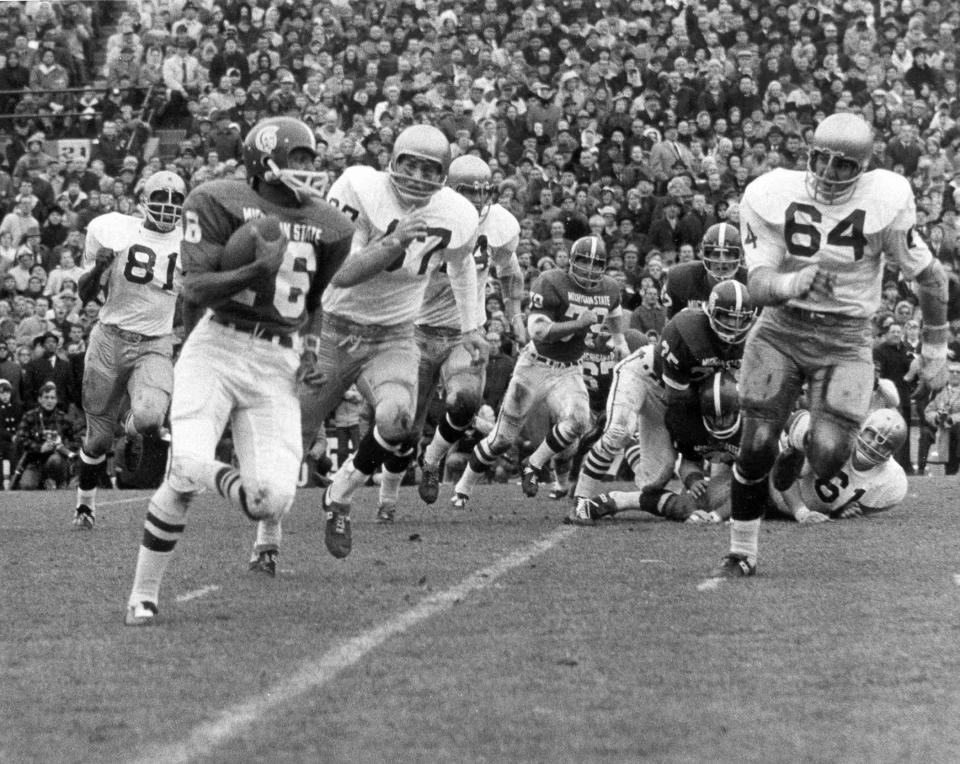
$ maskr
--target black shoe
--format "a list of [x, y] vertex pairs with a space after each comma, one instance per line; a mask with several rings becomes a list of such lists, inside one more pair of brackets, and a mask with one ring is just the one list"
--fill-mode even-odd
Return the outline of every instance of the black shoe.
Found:
[[91, 530], [94, 528], [95, 520], [92, 509], [89, 506], [81, 504], [76, 509], [75, 516], [73, 521], [73, 525], [80, 530]]
[[253, 572], [258, 572], [266, 574], [275, 578], [277, 564], [279, 553], [277, 549], [267, 549], [259, 552], [255, 558], [250, 561], [248, 569]]
[[542, 475], [542, 471], [535, 468], [530, 465], [528, 460], [525, 460], [521, 466], [521, 485], [523, 493], [527, 497], [532, 498], [537, 496]]
[[718, 567], [711, 572], [711, 578], [736, 578], [747, 577], [755, 575], [757, 571], [757, 567], [755, 563], [751, 564], [745, 555], [734, 553], [728, 553], [723, 559]]
[[798, 478], [804, 464], [805, 456], [804, 451], [788, 446], [777, 455], [772, 469], [771, 478], [773, 486], [776, 490], [782, 492], [790, 488]]
[[329, 553], [336, 558], [345, 558], [350, 554], [352, 547], [352, 539], [350, 519], [349, 514], [351, 505], [335, 502], [327, 503], [327, 495], [328, 489], [324, 489], [321, 499], [321, 505], [326, 517], [325, 528], [325, 544]]
[[418, 486], [418, 493], [421, 499], [428, 505], [436, 502], [439, 494], [439, 486], [440, 480], [439, 467], [431, 467], [424, 462], [421, 465], [421, 477]]

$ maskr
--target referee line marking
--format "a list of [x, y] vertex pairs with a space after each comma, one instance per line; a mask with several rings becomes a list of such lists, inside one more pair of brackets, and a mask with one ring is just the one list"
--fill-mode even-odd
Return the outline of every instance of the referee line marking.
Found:
[[137, 764], [155, 764], [158, 760], [168, 764], [184, 764], [212, 753], [222, 744], [248, 730], [264, 715], [291, 701], [332, 681], [339, 673], [357, 663], [369, 653], [391, 638], [402, 634], [415, 625], [449, 609], [467, 596], [491, 586], [498, 578], [549, 550], [576, 532], [572, 527], [562, 526], [556, 530], [506, 555], [490, 565], [471, 574], [453, 587], [425, 598], [412, 608], [352, 638], [341, 642], [317, 658], [305, 662], [297, 671], [260, 694], [226, 708], [212, 721], [198, 725], [178, 742], [156, 746], [142, 752], [136, 760]]
[[97, 501], [95, 506], [100, 507], [116, 505], [137, 502], [142, 502], [149, 499], [149, 495], [143, 495], [141, 496], [115, 500], [101, 501]]

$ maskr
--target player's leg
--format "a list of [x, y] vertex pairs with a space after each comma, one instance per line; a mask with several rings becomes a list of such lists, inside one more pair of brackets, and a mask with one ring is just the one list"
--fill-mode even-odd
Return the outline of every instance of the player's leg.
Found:
[[85, 359], [82, 386], [82, 404], [86, 417], [86, 432], [79, 453], [78, 485], [74, 523], [79, 528], [93, 528], [96, 507], [96, 491], [100, 476], [104, 468], [107, 454], [113, 442], [115, 427], [122, 402], [126, 395], [126, 383], [129, 371], [119, 365], [124, 343], [118, 336], [107, 332], [98, 323], [92, 330]]
[[734, 466], [730, 492], [731, 512], [730, 552], [714, 572], [715, 576], [737, 576], [752, 575], [756, 569], [760, 525], [768, 496], [767, 477], [778, 455], [780, 433], [801, 390], [804, 376], [799, 365], [787, 352], [797, 340], [779, 327], [760, 324], [748, 339], [743, 356], [739, 382], [742, 425], [740, 451]]
[[[328, 550], [336, 557], [345, 557], [351, 549], [349, 514], [353, 495], [392, 455], [397, 458], [390, 464], [396, 470], [393, 477], [402, 475], [414, 454], [416, 439], [414, 428], [417, 389], [418, 355], [412, 332], [384, 330], [389, 333], [371, 345], [368, 357], [356, 381], [357, 388], [374, 409], [374, 422], [362, 438], [356, 451], [338, 470], [324, 495], [324, 509], [327, 514], [326, 541]], [[385, 472], [382, 478], [391, 479]]]
[[851, 455], [861, 424], [867, 415], [872, 394], [872, 361], [868, 350], [859, 358], [853, 357], [839, 358], [829, 367], [818, 369], [809, 380], [808, 398], [810, 405], [809, 429], [805, 441], [806, 458], [816, 476], [823, 480], [829, 480], [841, 470]]
[[600, 437], [591, 448], [584, 460], [575, 490], [575, 498], [590, 498], [602, 492], [602, 481], [617, 454], [626, 447], [637, 429], [637, 417], [646, 396], [646, 388], [643, 378], [633, 370], [630, 362], [626, 362], [615, 369], [606, 405], [606, 425]]
[[553, 458], [570, 447], [589, 429], [590, 423], [589, 395], [581, 371], [578, 367], [571, 367], [560, 372], [556, 377], [547, 394], [548, 409], [555, 414], [556, 423], [530, 456], [522, 473], [523, 489], [526, 496], [535, 496], [537, 492], [537, 485], [542, 478], [545, 468]]
[[140, 435], [157, 439], [167, 436], [164, 424], [169, 406], [173, 383], [172, 345], [168, 337], [148, 343], [151, 347], [140, 348], [141, 354], [136, 360], [127, 383], [127, 391], [130, 402], [129, 426], [126, 428], [129, 435], [131, 429]]
[[[449, 353], [449, 346], [439, 338], [425, 332], [420, 326], [415, 331], [415, 340], [419, 351], [416, 411], [413, 430], [422, 439], [424, 427], [431, 405], [436, 399], [442, 364]], [[436, 501], [437, 495], [427, 490], [422, 476], [418, 489], [419, 496], [427, 503], [431, 504]], [[385, 493], [381, 479], [381, 493], [378, 503], [383, 506]]]
[[231, 418], [234, 447], [239, 467], [239, 471], [248, 506], [263, 518], [257, 524], [257, 532], [250, 564], [250, 569], [275, 575], [282, 534], [281, 520], [293, 504], [302, 456], [300, 421], [296, 390], [291, 377], [281, 376], [269, 385], [252, 384], [245, 392], [246, 403], [235, 410]]
[[455, 486], [455, 494], [452, 500], [455, 506], [463, 507], [471, 495], [473, 488], [498, 457], [507, 452], [516, 440], [529, 413], [547, 388], [552, 369], [534, 362], [522, 354], [516, 364], [507, 389], [494, 428], [474, 448], [462, 475]]
[[445, 393], [445, 410], [432, 439], [424, 451], [420, 489], [420, 496], [428, 503], [435, 501], [438, 493], [440, 464], [452, 448], [470, 426], [482, 402], [482, 393], [485, 381], [485, 366], [476, 366], [463, 346], [458, 344], [450, 352], [441, 367], [441, 376]]
[[232, 380], [238, 365], [250, 352], [250, 348], [222, 336], [211, 338], [209, 326], [200, 323], [187, 342], [175, 369], [174, 380], [175, 390], [170, 411], [172, 435], [170, 468], [166, 478], [150, 500], [125, 620], [127, 625], [138, 626], [150, 623], [157, 610], [159, 590], [163, 576], [185, 527], [188, 507], [193, 497], [201, 487], [217, 487], [210, 483], [220, 464], [214, 458], [215, 450], [234, 404]]

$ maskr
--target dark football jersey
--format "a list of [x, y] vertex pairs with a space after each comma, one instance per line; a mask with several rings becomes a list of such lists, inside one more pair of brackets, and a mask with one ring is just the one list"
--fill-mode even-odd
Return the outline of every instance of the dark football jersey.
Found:
[[687, 459], [694, 461], [706, 459], [732, 462], [739, 452], [740, 433], [739, 429], [732, 438], [720, 440], [709, 433], [703, 423], [702, 418], [698, 417], [685, 417], [682, 424], [678, 426], [679, 421], [667, 416], [666, 423], [677, 452]]
[[258, 326], [269, 333], [293, 334], [306, 322], [307, 312], [317, 309], [324, 289], [349, 252], [354, 227], [347, 217], [324, 201], [311, 199], [298, 208], [280, 206], [263, 199], [246, 182], [234, 180], [218, 180], [205, 183], [192, 190], [184, 203], [182, 257], [184, 273], [220, 271], [224, 246], [234, 232], [248, 221], [270, 214], [279, 216], [281, 228], [289, 241], [280, 269], [272, 279], [255, 290], [245, 288], [214, 310], [219, 316], [244, 328]]
[[654, 358], [654, 369], [668, 387], [678, 390], [685, 390], [718, 371], [729, 369], [739, 369], [743, 352], [743, 343], [733, 345], [721, 342], [710, 326], [706, 313], [699, 309], [686, 309], [679, 313], [664, 326]]
[[[701, 261], [696, 260], [673, 265], [668, 272], [661, 293], [661, 302], [666, 309], [668, 321], [683, 309], [699, 307], [707, 301], [715, 282], [709, 274]], [[747, 285], [747, 270], [741, 266], [735, 274], [735, 279]]]
[[[615, 356], [612, 346], [608, 341], [603, 347], [601, 341], [605, 335], [600, 335], [592, 348], [588, 347], [582, 358], [582, 364], [584, 379], [589, 393], [591, 410], [596, 413], [604, 412], [612, 381], [614, 368], [619, 361]], [[627, 328], [624, 333], [629, 350], [633, 352], [647, 342], [645, 335], [640, 331]]]
[[550, 359], [565, 362], [578, 361], [586, 350], [586, 337], [601, 332], [604, 321], [609, 313], [620, 305], [619, 285], [611, 278], [604, 276], [596, 289], [587, 291], [576, 284], [566, 271], [551, 269], [539, 276], [530, 289], [530, 312], [546, 315], [552, 322], [562, 322], [574, 320], [588, 308], [596, 314], [598, 322], [585, 329], [579, 330], [559, 338], [546, 341], [533, 341], [537, 352]]

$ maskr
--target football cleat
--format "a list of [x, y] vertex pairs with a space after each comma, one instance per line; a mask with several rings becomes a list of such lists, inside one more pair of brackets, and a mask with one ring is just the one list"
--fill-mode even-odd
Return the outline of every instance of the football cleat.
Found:
[[575, 505], [571, 510], [564, 520], [564, 524], [568, 524], [583, 527], [595, 526], [597, 517], [594, 512], [594, 505], [592, 500], [582, 498], [578, 498]]
[[424, 462], [421, 465], [421, 477], [418, 487], [418, 493], [421, 499], [427, 504], [432, 504], [436, 502], [439, 494], [439, 486], [440, 480], [439, 467], [429, 465]]
[[158, 612], [157, 604], [147, 601], [141, 602], [129, 605], [125, 613], [124, 622], [126, 626], [144, 626], [152, 624]]
[[541, 479], [541, 471], [531, 466], [528, 460], [525, 460], [521, 466], [521, 486], [524, 495], [532, 499], [537, 496]]
[[777, 455], [771, 473], [771, 481], [774, 488], [778, 491], [782, 492], [790, 488], [799, 477], [805, 460], [805, 455], [803, 451], [789, 445]]
[[257, 572], [264, 573], [272, 577], [276, 576], [276, 571], [279, 554], [278, 550], [274, 549], [267, 549], [259, 552], [250, 562], [248, 569], [253, 572]]
[[327, 501], [328, 489], [324, 489], [321, 499], [321, 505], [325, 513], [325, 545], [329, 553], [336, 558], [344, 558], [348, 556], [352, 548], [352, 539], [350, 519], [349, 515], [350, 509], [349, 504]]
[[568, 497], [569, 489], [559, 484], [554, 484], [548, 495], [551, 500], [562, 500]]
[[88, 505], [79, 505], [76, 509], [73, 525], [78, 529], [83, 530], [93, 530], [95, 523], [93, 511]]
[[734, 553], [729, 553], [722, 560], [719, 566], [711, 572], [711, 578], [736, 578], [747, 577], [755, 575], [757, 571], [757, 567], [755, 563], [750, 563], [748, 559], [745, 555]]
[[461, 493], [455, 493], [451, 499], [451, 503], [453, 507], [457, 509], [461, 509], [465, 508], [469, 500], [469, 496], [465, 494]]
[[378, 502], [376, 518], [375, 519], [378, 524], [389, 524], [393, 523], [395, 518], [396, 504], [392, 502]]

